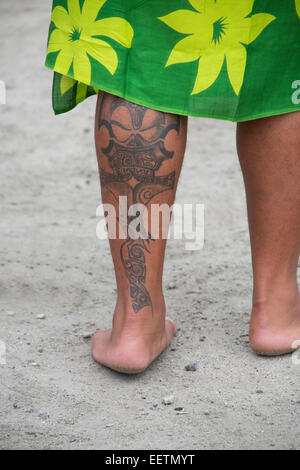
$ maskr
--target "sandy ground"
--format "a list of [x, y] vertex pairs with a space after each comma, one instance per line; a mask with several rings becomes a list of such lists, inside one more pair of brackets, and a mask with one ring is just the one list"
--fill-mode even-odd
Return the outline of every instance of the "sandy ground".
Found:
[[[168, 310], [180, 329], [171, 350], [166, 351], [143, 375], [131, 377], [119, 375], [97, 365], [91, 360], [89, 334], [99, 327], [109, 327], [115, 299], [113, 270], [107, 243], [96, 239], [96, 208], [100, 201], [97, 170], [93, 140], [94, 96], [68, 115], [54, 117], [51, 108], [51, 91], [52, 73], [43, 66], [50, 7], [50, 2], [16, 0], [0, 4], [1, 79], [7, 83], [7, 105], [0, 105], [1, 139], [0, 231], [1, 275], [0, 339], [7, 346], [6, 365], [0, 365], [0, 449], [300, 449], [299, 390], [300, 365], [294, 365], [290, 356], [269, 359], [255, 356], [249, 348], [247, 340], [251, 294], [250, 254], [243, 185], [234, 144], [235, 126], [231, 123], [201, 119], [190, 119], [188, 147], [177, 198], [181, 202], [205, 204], [205, 247], [199, 253], [185, 251], [183, 241], [169, 241], [165, 268], [165, 285], [176, 287], [165, 291]], [[197, 372], [185, 372], [185, 364], [198, 362]], [[174, 394], [173, 405], [163, 405], [163, 397]], [[177, 414], [175, 407], [183, 407], [185, 413]]]

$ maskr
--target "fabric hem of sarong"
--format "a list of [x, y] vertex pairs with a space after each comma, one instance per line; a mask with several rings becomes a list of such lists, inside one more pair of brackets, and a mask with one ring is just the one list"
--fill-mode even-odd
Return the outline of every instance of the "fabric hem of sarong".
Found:
[[[267, 111], [263, 113], [252, 114], [236, 118], [214, 114], [200, 113], [195, 113], [165, 106], [162, 106], [147, 102], [147, 100], [142, 99], [138, 99], [120, 91], [112, 88], [100, 85], [98, 83], [92, 82], [88, 84], [79, 80], [82, 83], [84, 83], [102, 91], [112, 94], [139, 105], [142, 106], [159, 111], [179, 115], [203, 118], [208, 118], [222, 120], [233, 122], [243, 122], [268, 117], [299, 111], [300, 109], [300, 105], [295, 108], [283, 108]], [[56, 112], [54, 109], [55, 115], [63, 114], [75, 108], [79, 103], [63, 111]], [[61, 73], [58, 69], [49, 66], [46, 61], [45, 66], [58, 73]], [[73, 77], [67, 74], [61, 74], [63, 75]]]

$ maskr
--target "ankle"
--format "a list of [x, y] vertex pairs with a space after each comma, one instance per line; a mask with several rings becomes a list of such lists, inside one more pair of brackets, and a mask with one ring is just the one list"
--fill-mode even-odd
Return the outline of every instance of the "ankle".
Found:
[[299, 315], [300, 309], [300, 296], [297, 288], [297, 291], [283, 292], [279, 292], [275, 290], [272, 296], [260, 297], [259, 298], [254, 296], [251, 321], [251, 330], [254, 331], [270, 329], [280, 329], [294, 320], [295, 316]]
[[263, 305], [277, 301], [287, 301], [295, 298], [299, 295], [299, 291], [296, 274], [288, 274], [290, 275], [262, 276], [254, 275], [253, 296], [253, 305]]
[[133, 308], [131, 299], [125, 299], [119, 296], [115, 310], [113, 320], [113, 325], [112, 334], [113, 338], [129, 340], [128, 339], [136, 340], [141, 339], [142, 341], [149, 340], [151, 341], [155, 338], [163, 337], [165, 330], [166, 309], [164, 299], [162, 295], [158, 297], [152, 297], [152, 306], [143, 307], [140, 311], [135, 312]]
[[274, 306], [278, 306], [282, 305], [285, 308], [291, 307], [299, 302], [300, 297], [298, 289], [296, 290], [285, 291], [274, 289], [274, 291], [265, 295], [253, 295], [253, 309], [258, 312], [263, 313], [268, 310], [274, 308]]
[[150, 311], [153, 315], [156, 314], [160, 315], [165, 312], [165, 302], [163, 293], [161, 288], [159, 289], [153, 289], [149, 290], [150, 299], [151, 299], [148, 305], [143, 305], [143, 299], [133, 299], [131, 295], [129, 290], [119, 291], [115, 310], [116, 315], [131, 318], [135, 318], [145, 311]]

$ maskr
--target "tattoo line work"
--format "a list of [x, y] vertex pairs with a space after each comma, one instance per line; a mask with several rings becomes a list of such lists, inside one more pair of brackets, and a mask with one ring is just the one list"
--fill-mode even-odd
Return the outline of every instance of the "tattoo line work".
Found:
[[[124, 100], [118, 97], [110, 97], [105, 94], [102, 100], [99, 114], [98, 129], [105, 125], [109, 134], [109, 145], [101, 150], [107, 158], [112, 171], [108, 173], [101, 168], [100, 174], [102, 186], [108, 188], [116, 200], [120, 194], [128, 196], [129, 203], [147, 205], [159, 193], [174, 188], [175, 180], [175, 171], [165, 175], [160, 176], [156, 174], [165, 160], [171, 159], [175, 153], [165, 149], [165, 138], [171, 130], [175, 130], [179, 135], [180, 127], [180, 117], [149, 109]], [[146, 255], [150, 253], [151, 233], [148, 240], [141, 239], [135, 240], [131, 239], [130, 234], [120, 248], [121, 261], [130, 285], [130, 294], [134, 312], [138, 313], [141, 309], [147, 306], [151, 307], [153, 313], [151, 297], [145, 286], [146, 280]], [[121, 107], [123, 112], [119, 113]]]

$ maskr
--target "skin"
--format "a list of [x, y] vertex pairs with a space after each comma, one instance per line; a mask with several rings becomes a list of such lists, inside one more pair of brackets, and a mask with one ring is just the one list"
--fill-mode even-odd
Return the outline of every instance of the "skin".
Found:
[[[114, 205], [118, 214], [118, 196], [127, 196], [129, 205], [136, 203], [144, 203], [148, 209], [153, 204], [173, 204], [186, 145], [187, 118], [152, 110], [139, 106], [105, 93], [100, 93], [98, 97], [95, 125], [95, 138], [101, 184], [102, 202]], [[94, 335], [92, 348], [95, 360], [104, 365], [121, 372], [136, 373], [145, 369], [171, 342], [176, 330], [175, 325], [172, 320], [166, 317], [162, 285], [163, 266], [166, 243], [165, 239], [132, 240], [129, 235], [126, 240], [110, 239], [110, 248], [114, 263], [118, 295], [113, 320], [113, 328], [107, 331], [99, 331]]]
[[297, 267], [300, 248], [300, 135], [300, 111], [237, 124], [237, 147], [246, 189], [253, 269], [253, 304], [250, 328], [250, 344], [255, 352], [271, 355], [292, 352], [292, 342], [300, 340], [300, 301], [297, 280]]
[[[300, 163], [299, 159], [300, 137], [298, 131], [300, 124], [300, 112], [237, 124], [237, 147], [246, 188], [253, 266], [253, 306], [250, 330], [250, 345], [255, 352], [266, 354], [280, 354], [293, 351], [292, 342], [300, 339], [300, 299], [296, 276], [300, 249]], [[142, 202], [149, 209], [152, 204], [173, 204], [185, 150], [187, 126], [187, 118], [152, 110], [133, 104], [109, 94], [99, 92], [95, 123], [95, 138], [101, 184], [102, 202], [114, 205], [118, 214], [118, 196], [127, 196], [129, 204]], [[149, 240], [133, 240], [129, 235], [124, 239], [110, 239], [110, 247], [114, 264], [118, 294], [111, 330], [97, 331], [93, 337], [92, 350], [94, 359], [101, 364], [122, 373], [137, 373], [145, 370], [160, 353], [169, 346], [176, 331], [176, 325], [166, 316], [162, 285], [163, 268], [166, 240], [161, 238], [152, 239], [150, 221]]]

